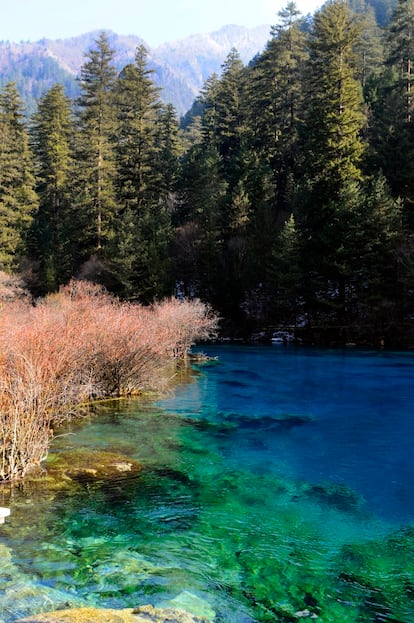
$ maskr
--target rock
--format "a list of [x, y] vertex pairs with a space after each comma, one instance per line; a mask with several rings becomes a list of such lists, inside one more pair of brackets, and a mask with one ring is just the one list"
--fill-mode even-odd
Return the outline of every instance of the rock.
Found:
[[318, 617], [315, 613], [311, 613], [308, 609], [306, 609], [299, 611], [295, 612], [295, 616], [298, 618], [306, 618], [317, 619]]
[[124, 481], [135, 478], [142, 470], [142, 465], [137, 461], [125, 455], [103, 450], [95, 450], [87, 448], [51, 453], [41, 469], [27, 475], [21, 484], [27, 496], [31, 495], [36, 502], [48, 495], [52, 501], [54, 496], [63, 491], [91, 483], [101, 483], [117, 481]]
[[306, 496], [315, 500], [320, 503], [333, 507], [340, 511], [351, 512], [358, 512], [362, 510], [365, 502], [362, 496], [347, 486], [341, 483], [327, 482], [329, 483], [309, 484], [305, 484], [302, 488], [303, 492]]
[[75, 608], [73, 609], [61, 610], [43, 613], [16, 620], [20, 623], [137, 623], [132, 613], [132, 609], [124, 610], [97, 609], [95, 608]]
[[213, 365], [218, 363], [218, 356], [209, 356], [203, 353], [199, 352], [196, 353], [190, 353], [189, 352], [188, 357], [192, 363], [199, 365]]
[[87, 449], [82, 450], [76, 450], [59, 453], [50, 456], [45, 466], [49, 475], [54, 477], [78, 482], [109, 481], [115, 479], [129, 478], [140, 473], [142, 467], [140, 463], [126, 456], [106, 451], [98, 451]]
[[215, 618], [215, 613], [210, 604], [205, 600], [189, 591], [184, 590], [174, 598], [165, 603], [166, 606], [185, 610], [192, 614], [213, 621]]
[[1, 604], [5, 612], [11, 612], [18, 613], [18, 616], [24, 616], [31, 612], [38, 612], [52, 608], [63, 608], [78, 607], [80, 601], [76, 596], [71, 593], [63, 591], [29, 581], [21, 576], [13, 580], [2, 594]]
[[123, 609], [119, 610], [111, 609], [85, 608], [77, 608], [44, 613], [27, 617], [22, 619], [18, 619], [15, 623], [208, 623], [207, 619], [193, 616], [182, 610], [169, 608], [165, 609], [155, 608], [149, 604], [132, 609]]
[[114, 552], [112, 558], [94, 566], [94, 572], [97, 579], [96, 591], [108, 593], [120, 592], [126, 591], [130, 593], [135, 587], [145, 581], [153, 575], [161, 573], [163, 569], [156, 566], [139, 554], [135, 552], [126, 551]]
[[209, 623], [208, 619], [203, 617], [195, 616], [181, 609], [169, 608], [161, 609], [163, 608], [154, 608], [151, 604], [133, 609], [134, 619], [134, 623]]

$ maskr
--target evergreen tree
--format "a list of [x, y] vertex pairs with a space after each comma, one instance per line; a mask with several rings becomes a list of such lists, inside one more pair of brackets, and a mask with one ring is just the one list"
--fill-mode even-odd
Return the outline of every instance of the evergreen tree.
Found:
[[117, 82], [117, 127], [116, 150], [117, 176], [117, 198], [120, 209], [115, 243], [117, 248], [114, 266], [125, 294], [138, 297], [148, 301], [171, 290], [171, 280], [169, 264], [169, 246], [171, 238], [171, 230], [168, 200], [175, 184], [178, 124], [172, 107], [163, 108], [159, 98], [159, 90], [153, 83], [152, 72], [147, 66], [147, 52], [143, 45], [136, 50], [135, 63], [127, 65], [122, 71]]
[[271, 30], [271, 37], [263, 53], [255, 59], [248, 69], [247, 84], [249, 142], [255, 155], [252, 159], [249, 192], [254, 208], [251, 215], [251, 226], [249, 246], [249, 262], [251, 275], [256, 275], [255, 296], [260, 292], [262, 297], [262, 309], [274, 314], [273, 300], [277, 293], [274, 276], [278, 271], [278, 261], [275, 246], [280, 231], [292, 210], [293, 191], [296, 185], [298, 150], [298, 129], [304, 92], [305, 66], [308, 54], [304, 20], [294, 2], [290, 2], [278, 14], [278, 22]]
[[365, 120], [362, 103], [362, 93], [356, 77], [354, 49], [360, 33], [358, 23], [343, 0], [331, 0], [315, 16], [310, 42], [310, 58], [308, 66], [308, 87], [305, 100], [304, 159], [304, 172], [313, 185], [317, 186], [319, 197], [322, 190], [326, 198], [333, 198], [339, 194], [343, 181], [361, 179], [360, 163], [364, 148], [361, 135]]
[[27, 233], [38, 204], [37, 196], [34, 189], [35, 183], [33, 172], [33, 158], [29, 148], [28, 135], [22, 103], [16, 87], [14, 83], [8, 83], [0, 94], [0, 265], [2, 269], [8, 271], [16, 268], [26, 251]]
[[53, 291], [72, 276], [72, 266], [69, 243], [72, 225], [71, 200], [70, 193], [73, 169], [73, 139], [74, 129], [70, 103], [63, 90], [63, 86], [59, 84], [50, 89], [39, 102], [37, 111], [32, 119], [31, 136], [33, 151], [36, 157], [37, 190], [40, 202], [32, 227], [32, 254], [40, 261], [39, 274], [42, 291]]
[[356, 60], [357, 76], [363, 87], [365, 93], [369, 92], [369, 87], [371, 82], [378, 78], [383, 68], [384, 62], [384, 40], [383, 33], [377, 24], [373, 8], [362, 1], [360, 8], [356, 10], [361, 30], [361, 35], [356, 42], [355, 50], [356, 54]]
[[392, 198], [384, 176], [380, 175], [370, 182], [366, 189], [363, 210], [351, 241], [354, 252], [354, 258], [353, 273], [358, 284], [358, 295], [359, 315], [367, 321], [372, 326], [389, 323], [392, 318], [401, 320], [401, 314], [396, 312], [397, 308], [403, 309], [402, 301], [407, 298], [407, 289], [403, 284], [404, 272], [398, 264], [398, 251], [404, 241], [404, 233], [401, 202]]
[[159, 189], [161, 196], [173, 198], [170, 196], [174, 193], [179, 178], [180, 170], [180, 158], [184, 152], [183, 139], [180, 130], [176, 112], [172, 104], [160, 106], [157, 118], [157, 129], [155, 141], [156, 148], [159, 152], [158, 165], [161, 178], [161, 186]]
[[388, 62], [399, 69], [400, 82], [403, 88], [405, 102], [406, 120], [408, 123], [412, 121], [413, 109], [413, 89], [414, 73], [413, 69], [414, 57], [414, 4], [413, 0], [400, 0], [395, 9], [389, 27], [389, 46], [390, 50]]
[[198, 296], [213, 303], [217, 309], [221, 309], [221, 303], [218, 285], [223, 278], [222, 262], [223, 244], [221, 221], [221, 210], [228, 186], [221, 176], [221, 159], [216, 149], [202, 145], [195, 145], [184, 159], [181, 183], [182, 206], [176, 217], [176, 229], [174, 258], [175, 262], [175, 273], [180, 290], [187, 296]]
[[276, 323], [285, 323], [295, 326], [301, 313], [303, 305], [303, 275], [301, 265], [301, 243], [293, 215], [291, 215], [275, 238], [274, 243], [272, 260], [268, 268], [267, 279], [272, 289], [272, 317]]
[[400, 0], [395, 10], [389, 27], [388, 38], [389, 49], [386, 69], [380, 79], [377, 100], [373, 106], [373, 125], [372, 140], [374, 159], [377, 168], [383, 170], [395, 197], [401, 197], [404, 203], [406, 217], [411, 229], [414, 228], [414, 139], [413, 132], [414, 122], [413, 101], [414, 75], [413, 71], [414, 53], [414, 0]]
[[222, 66], [222, 75], [219, 85], [215, 110], [216, 112], [215, 138], [219, 153], [222, 159], [223, 174], [231, 189], [237, 184], [240, 176], [240, 161], [244, 144], [244, 138], [246, 131], [245, 114], [244, 110], [245, 100], [244, 66], [237, 51], [232, 49]]
[[294, 2], [290, 2], [279, 14], [279, 23], [272, 27], [270, 40], [264, 52], [255, 62], [249, 72], [249, 82], [251, 86], [249, 97], [250, 116], [249, 121], [253, 147], [264, 161], [270, 162], [274, 178], [274, 191], [273, 210], [275, 214], [275, 221], [279, 226], [290, 212], [296, 165], [298, 144], [298, 124], [300, 112], [302, 106], [304, 73], [303, 69], [307, 58], [306, 37], [303, 31], [303, 20]]
[[201, 91], [199, 99], [200, 100], [201, 116], [201, 135], [203, 143], [217, 149], [219, 144], [217, 133], [218, 115], [217, 109], [219, 96], [220, 80], [217, 74], [213, 73], [206, 81]]
[[300, 197], [297, 210], [297, 221], [303, 241], [303, 264], [307, 271], [308, 279], [307, 303], [311, 306], [333, 311], [341, 318], [346, 309], [348, 268], [343, 256], [347, 254], [343, 243], [347, 238], [346, 229], [352, 221], [354, 212], [359, 209], [359, 182], [363, 179], [360, 165], [364, 147], [361, 136], [365, 121], [363, 112], [361, 88], [356, 78], [354, 49], [359, 36], [358, 24], [343, 0], [330, 1], [316, 14], [310, 38], [310, 56], [308, 68], [308, 88], [305, 100], [303, 136], [303, 180], [299, 188]]
[[80, 82], [81, 94], [77, 103], [78, 130], [77, 161], [78, 165], [77, 178], [79, 183], [76, 200], [78, 228], [78, 263], [94, 254], [105, 258], [108, 242], [112, 239], [116, 209], [114, 185], [115, 167], [114, 163], [113, 140], [116, 130], [113, 94], [116, 77], [116, 71], [113, 65], [114, 50], [110, 47], [107, 34], [103, 33], [95, 42], [96, 46], [88, 52], [80, 73]]

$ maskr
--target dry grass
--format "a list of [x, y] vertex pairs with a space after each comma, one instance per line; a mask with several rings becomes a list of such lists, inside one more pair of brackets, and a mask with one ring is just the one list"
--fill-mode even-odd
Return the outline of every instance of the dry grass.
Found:
[[181, 301], [170, 299], [148, 308], [121, 302], [113, 298], [101, 288], [87, 282], [73, 281], [57, 294], [48, 296], [35, 307], [25, 300], [3, 304], [0, 314], [0, 480], [12, 480], [23, 476], [46, 455], [54, 427], [73, 415], [78, 405], [98, 398], [132, 394], [147, 389], [159, 389], [163, 369], [175, 359], [184, 357], [193, 341], [209, 337], [216, 329], [217, 321], [210, 309], [199, 301]]

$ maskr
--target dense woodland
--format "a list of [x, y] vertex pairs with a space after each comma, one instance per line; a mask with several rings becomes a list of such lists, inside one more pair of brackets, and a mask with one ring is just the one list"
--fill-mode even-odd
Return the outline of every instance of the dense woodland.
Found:
[[212, 304], [223, 318], [223, 328], [242, 334], [267, 326], [295, 326], [312, 339], [337, 342], [414, 346], [414, 103], [413, 98], [414, 0], [400, 0], [386, 26], [380, 26], [371, 7], [330, 0], [311, 18], [303, 18], [291, 2], [279, 14], [265, 50], [244, 67], [235, 49], [226, 58], [221, 76], [211, 75], [194, 105], [180, 122], [173, 107], [162, 103], [142, 46], [136, 50], [135, 62], [116, 72], [107, 35], [103, 32], [85, 58], [79, 77], [80, 97], [71, 101], [58, 83], [40, 98], [36, 113], [28, 120], [15, 83], [6, 84], [0, 95], [0, 270], [22, 274], [35, 297], [55, 291], [74, 276], [98, 282], [123, 299], [148, 303], [170, 294], [200, 298]]

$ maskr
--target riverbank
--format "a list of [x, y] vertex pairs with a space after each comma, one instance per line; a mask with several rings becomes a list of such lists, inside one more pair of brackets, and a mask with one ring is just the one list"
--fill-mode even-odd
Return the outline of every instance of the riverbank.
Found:
[[87, 282], [72, 281], [69, 285], [33, 305], [29, 298], [3, 303], [0, 319], [0, 481], [18, 480], [45, 460], [55, 428], [83, 411], [81, 407], [101, 398], [132, 395], [147, 390], [158, 390], [165, 386], [171, 374], [170, 365], [185, 357], [193, 341], [213, 336], [218, 322], [210, 308], [199, 301], [168, 299], [149, 307], [121, 302], [99, 286]]

